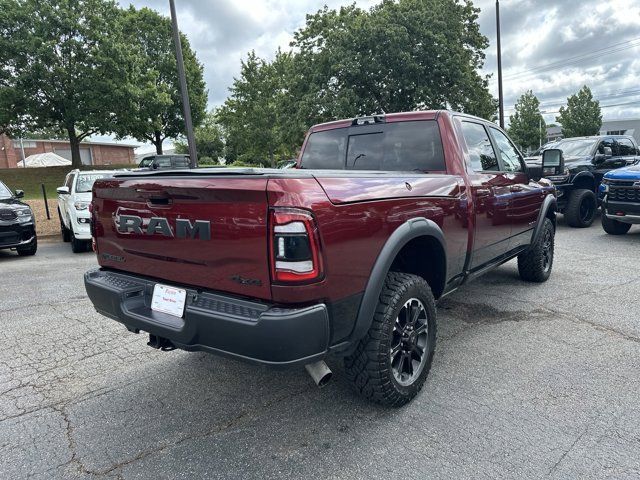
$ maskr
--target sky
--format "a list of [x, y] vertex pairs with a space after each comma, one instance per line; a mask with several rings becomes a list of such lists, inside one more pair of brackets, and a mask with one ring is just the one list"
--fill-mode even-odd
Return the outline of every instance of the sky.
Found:
[[[507, 122], [517, 98], [530, 88], [539, 97], [546, 123], [554, 122], [559, 107], [586, 83], [601, 103], [604, 120], [640, 117], [640, 0], [501, 0], [500, 6], [504, 101]], [[209, 108], [223, 104], [235, 76], [239, 74], [241, 61], [252, 48], [261, 57], [271, 59], [278, 47], [287, 49], [294, 31], [305, 24], [305, 14], [315, 12], [325, 5], [334, 8], [350, 4], [351, 0], [175, 0], [180, 29], [188, 38], [204, 68], [209, 95]], [[483, 74], [492, 74], [490, 90], [494, 97], [498, 97], [497, 74], [495, 0], [476, 0], [473, 4], [481, 9], [479, 20], [481, 31], [489, 40]], [[169, 16], [169, 0], [119, 0], [122, 6], [149, 7]], [[368, 8], [378, 0], [356, 0], [359, 7]]]

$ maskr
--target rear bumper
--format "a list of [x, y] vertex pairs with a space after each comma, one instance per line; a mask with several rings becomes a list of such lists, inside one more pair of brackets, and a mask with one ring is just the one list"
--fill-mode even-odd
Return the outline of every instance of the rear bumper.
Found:
[[203, 351], [257, 363], [272, 365], [289, 365], [310, 363], [324, 357], [327, 352], [329, 341], [329, 320], [326, 306], [322, 304], [301, 308], [285, 309], [266, 304], [244, 300], [221, 294], [175, 285], [188, 291], [184, 316], [180, 318], [151, 310], [150, 305], [154, 286], [157, 282], [152, 279], [107, 270], [97, 269], [85, 273], [85, 285], [87, 293], [98, 312], [123, 324], [130, 330], [136, 332], [141, 330], [168, 340], [176, 347], [191, 351]]

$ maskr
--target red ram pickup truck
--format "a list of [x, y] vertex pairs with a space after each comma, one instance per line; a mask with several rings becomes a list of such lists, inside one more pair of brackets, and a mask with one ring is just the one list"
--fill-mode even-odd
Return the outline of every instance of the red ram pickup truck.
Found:
[[86, 291], [98, 312], [123, 324], [132, 332], [148, 331], [151, 347], [203, 351], [269, 365], [304, 365], [319, 385], [332, 375], [323, 359], [342, 356], [347, 375], [362, 395], [381, 404], [396, 406], [406, 403], [420, 391], [430, 368], [436, 342], [436, 300], [490, 269], [516, 257], [521, 278], [540, 283], [549, 277], [553, 262], [556, 209], [555, 189], [549, 181], [531, 179], [521, 153], [498, 126], [481, 119], [448, 111], [426, 111], [357, 118], [316, 125], [308, 133], [295, 169], [204, 169], [121, 173], [94, 183], [91, 228], [100, 268], [85, 273]]

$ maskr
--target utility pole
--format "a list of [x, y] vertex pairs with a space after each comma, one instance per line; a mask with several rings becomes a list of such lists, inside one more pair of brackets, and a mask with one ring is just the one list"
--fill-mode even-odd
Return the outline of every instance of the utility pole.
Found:
[[176, 52], [176, 56], [179, 79], [183, 108], [183, 113], [185, 124], [189, 151], [190, 159], [190, 167], [194, 169], [197, 165], [197, 154], [189, 100], [181, 43], [178, 26], [174, 0], [169, 0], [170, 6], [173, 38]]
[[499, 117], [499, 124], [501, 128], [504, 128], [504, 104], [502, 82], [502, 73], [501, 50], [500, 21], [499, 6], [499, 0], [496, 0], [496, 18], [497, 40], [497, 59], [498, 75]]

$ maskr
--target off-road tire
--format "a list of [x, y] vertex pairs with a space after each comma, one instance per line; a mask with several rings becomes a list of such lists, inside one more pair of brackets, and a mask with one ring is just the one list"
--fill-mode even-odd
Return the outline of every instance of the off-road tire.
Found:
[[586, 189], [578, 189], [570, 193], [569, 199], [566, 207], [564, 210], [564, 216], [566, 221], [569, 226], [577, 228], [587, 228], [593, 223], [598, 207], [597, 197], [593, 191]]
[[61, 235], [63, 242], [70, 242], [71, 238], [70, 232], [64, 224], [59, 207], [58, 210], [58, 214], [60, 219], [60, 223]]
[[86, 241], [77, 239], [74, 234], [72, 230], [71, 229], [70, 234], [71, 248], [73, 253], [81, 253], [87, 251], [87, 243]]
[[604, 209], [601, 213], [601, 221], [602, 227], [607, 234], [614, 235], [623, 235], [627, 233], [631, 228], [631, 224], [617, 221], [613, 219], [607, 218]]
[[519, 274], [522, 280], [526, 281], [539, 283], [544, 282], [549, 278], [553, 266], [555, 230], [552, 222], [549, 218], [545, 218], [540, 232], [537, 238], [528, 250], [517, 256]]
[[[369, 400], [385, 406], [400, 407], [414, 398], [421, 389], [430, 370], [436, 343], [436, 310], [434, 297], [428, 284], [423, 278], [416, 275], [394, 272], [389, 272], [380, 295], [371, 326], [366, 335], [360, 340], [354, 353], [344, 359], [346, 375], [360, 394]], [[427, 343], [423, 351], [424, 361], [422, 370], [410, 384], [402, 385], [396, 380], [391, 364], [391, 344], [396, 320], [405, 303], [411, 299], [419, 299], [426, 313]]]
[[16, 250], [19, 256], [30, 256], [35, 255], [35, 254], [37, 250], [37, 238], [34, 238], [33, 242], [28, 246], [24, 247], [18, 247]]

